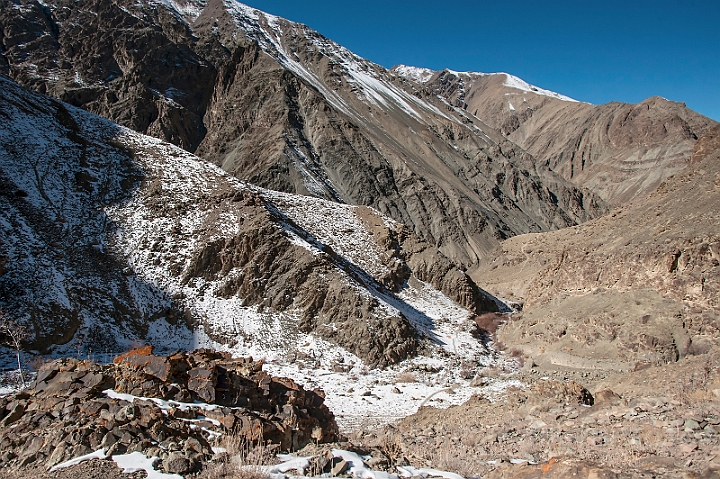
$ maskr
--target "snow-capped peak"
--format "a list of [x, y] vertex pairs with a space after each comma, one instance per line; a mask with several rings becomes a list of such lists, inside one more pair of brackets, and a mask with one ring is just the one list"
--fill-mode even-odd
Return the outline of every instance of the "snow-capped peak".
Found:
[[409, 80], [413, 81], [417, 83], [427, 83], [436, 72], [430, 69], [418, 67], [409, 66], [405, 65], [397, 65], [391, 70], [395, 72], [399, 75]]
[[[492, 73], [474, 72], [470, 71], [466, 72], [462, 72], [444, 68], [443, 72], [457, 77], [464, 80], [474, 78], [501, 75], [505, 76], [504, 86], [510, 88], [518, 89], [526, 92], [530, 92], [539, 95], [546, 96], [569, 102], [577, 102], [579, 101], [561, 94], [532, 85], [516, 76], [502, 72]], [[433, 70], [419, 67], [415, 67], [403, 65], [400, 65], [393, 68], [394, 72], [407, 79], [422, 84], [429, 82], [437, 72]]]
[[534, 86], [515, 76], [505, 73], [498, 73], [507, 76], [503, 86], [520, 90], [554, 98], [565, 101], [573, 102], [577, 102], [579, 101], [569, 97], [555, 92]]

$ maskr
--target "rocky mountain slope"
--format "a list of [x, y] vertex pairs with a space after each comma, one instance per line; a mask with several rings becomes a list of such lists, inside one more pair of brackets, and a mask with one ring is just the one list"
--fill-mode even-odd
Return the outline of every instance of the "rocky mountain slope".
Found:
[[503, 73], [491, 74], [428, 70], [399, 66], [392, 71], [425, 85], [429, 94], [441, 96], [453, 105], [477, 116], [574, 184], [591, 190], [612, 206], [643, 198], [654, 191], [665, 179], [681, 170], [689, 162], [693, 146], [698, 138], [717, 123], [681, 105], [655, 96], [635, 105], [615, 102], [597, 106], [579, 102], [559, 94], [531, 85], [516, 77]]
[[497, 253], [497, 259], [472, 274], [494, 293], [524, 302], [524, 311], [501, 329], [505, 341], [523, 349], [534, 361], [588, 369], [626, 371], [649, 364], [662, 364], [690, 354], [701, 354], [717, 347], [720, 340], [720, 304], [718, 300], [720, 279], [720, 127], [715, 127], [697, 141], [690, 164], [683, 172], [668, 179], [645, 201], [618, 209], [603, 217], [579, 226], [556, 232], [519, 236], [505, 241]]
[[577, 224], [604, 212], [601, 200], [558, 177], [550, 169], [471, 114], [434, 95], [424, 95], [419, 86], [357, 56], [309, 28], [258, 11], [232, 0], [158, 1], [143, 2], [94, 0], [72, 1], [1, 0], [0, 5], [0, 69], [20, 83], [106, 117], [131, 128], [171, 142], [212, 161], [239, 178], [273, 190], [305, 194], [348, 204], [370, 206], [411, 228], [423, 240], [438, 247], [448, 257], [467, 267], [475, 264], [502, 239], [518, 234], [544, 231]]
[[[44, 352], [112, 352], [122, 350], [134, 340], [143, 340], [167, 349], [190, 348], [209, 343], [258, 356], [277, 356], [305, 347], [319, 351], [327, 349], [371, 366], [392, 364], [415, 354], [419, 346], [441, 347], [446, 327], [459, 327], [473, 313], [498, 307], [471, 279], [433, 247], [421, 241], [401, 225], [366, 207], [353, 207], [312, 198], [273, 192], [242, 183], [211, 165], [172, 145], [141, 135], [53, 99], [34, 94], [0, 76], [0, 166], [2, 186], [0, 290], [3, 310], [32, 330], [31, 348]], [[451, 316], [456, 322], [442, 326]]]

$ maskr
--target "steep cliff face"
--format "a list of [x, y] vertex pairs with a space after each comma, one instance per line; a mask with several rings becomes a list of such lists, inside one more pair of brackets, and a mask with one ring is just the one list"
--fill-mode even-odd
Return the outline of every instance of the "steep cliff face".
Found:
[[[102, 2], [43, 4], [36, 2], [16, 2], [3, 0], [1, 8], [4, 56], [9, 65], [6, 73], [21, 84], [116, 121], [139, 132], [163, 138], [193, 152], [204, 136], [203, 116], [211, 95], [216, 73], [215, 67], [193, 50], [195, 40], [189, 27], [172, 12], [151, 3], [141, 11], [126, 8], [122, 3], [106, 1]], [[200, 89], [195, 85], [208, 85]]]
[[395, 69], [398, 73], [424, 84], [429, 93], [440, 95], [452, 104], [477, 116], [568, 180], [579, 186], [588, 188], [614, 206], [644, 198], [651, 193], [667, 178], [686, 166], [697, 138], [717, 123], [681, 105], [655, 96], [635, 105], [615, 102], [597, 106], [579, 102], [559, 94], [536, 87], [505, 73], [490, 74], [453, 72], [446, 70], [437, 72], [400, 66]]
[[409, 226], [423, 240], [436, 246], [448, 257], [467, 266], [474, 265], [503, 238], [578, 224], [605, 210], [597, 197], [571, 185], [477, 118], [434, 95], [423, 95], [419, 86], [353, 54], [311, 29], [231, 1], [161, 2], [55, 1], [42, 5], [32, 0], [2, 0], [3, 57], [11, 78], [141, 132], [175, 143], [221, 166], [235, 176], [272, 189], [371, 207]]
[[210, 344], [252, 354], [283, 354], [311, 340], [356, 356], [372, 366], [392, 364], [414, 355], [420, 343], [435, 348], [438, 324], [452, 316], [460, 323], [474, 313], [498, 309], [492, 299], [434, 247], [421, 241], [405, 227], [367, 207], [355, 207], [303, 196], [274, 192], [243, 183], [219, 169], [174, 146], [137, 133], [53, 99], [30, 93], [0, 76], [0, 179], [2, 186], [0, 221], [0, 278], [1, 308], [32, 330], [31, 347], [45, 352], [92, 348], [95, 353], [121, 350], [136, 339], [171, 349]]

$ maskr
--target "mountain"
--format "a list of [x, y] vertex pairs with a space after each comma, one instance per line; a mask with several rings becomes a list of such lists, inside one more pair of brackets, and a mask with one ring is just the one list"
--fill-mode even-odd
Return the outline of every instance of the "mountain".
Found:
[[477, 116], [575, 185], [590, 189], [608, 203], [615, 206], [643, 198], [654, 191], [665, 179], [683, 169], [689, 162], [693, 147], [698, 138], [718, 123], [687, 108], [684, 104], [654, 96], [636, 105], [616, 102], [597, 106], [576, 101], [565, 96], [537, 87], [506, 73], [489, 74], [468, 72], [436, 71], [398, 65], [393, 71], [425, 86], [428, 95], [439, 95], [451, 104]]
[[502, 239], [522, 233], [545, 231], [578, 224], [606, 211], [602, 200], [574, 186], [475, 116], [434, 95], [424, 95], [422, 87], [360, 57], [305, 26], [264, 13], [231, 0], [159, 1], [57, 0], [41, 3], [34, 0], [0, 0], [0, 69], [21, 84], [106, 117], [136, 131], [162, 138], [217, 164], [235, 176], [265, 188], [314, 196], [342, 203], [370, 207], [410, 227], [414, 233], [466, 268], [477, 264]]
[[720, 341], [720, 227], [720, 126], [715, 126], [696, 142], [689, 165], [681, 172], [665, 180], [658, 189], [644, 200], [616, 209], [612, 213], [579, 226], [555, 232], [518, 236], [505, 241], [496, 252], [496, 259], [473, 272], [472, 276], [494, 293], [524, 304], [523, 312], [501, 329], [503, 340], [522, 349], [538, 363], [589, 369], [629, 371], [643, 364], [664, 364], [692, 354], [699, 354], [716, 349]]
[[387, 366], [417, 354], [419, 348], [431, 351], [455, 341], [470, 316], [481, 311], [497, 310], [497, 304], [437, 249], [421, 241], [405, 227], [367, 207], [353, 207], [310, 197], [274, 192], [238, 181], [222, 170], [174, 146], [140, 134], [51, 98], [31, 92], [0, 76], [0, 204], [0, 294], [3, 311], [33, 331], [28, 346], [41, 352], [85, 354], [122, 351], [134, 341], [144, 341], [169, 350], [211, 345], [261, 357], [283, 356], [306, 346], [347, 357], [370, 366]]

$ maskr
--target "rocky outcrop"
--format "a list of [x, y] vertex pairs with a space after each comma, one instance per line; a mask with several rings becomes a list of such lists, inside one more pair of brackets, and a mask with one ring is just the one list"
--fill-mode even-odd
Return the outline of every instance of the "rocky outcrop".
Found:
[[348, 204], [369, 206], [409, 226], [414, 233], [455, 262], [467, 267], [475, 264], [503, 239], [517, 234], [544, 231], [576, 224], [604, 212], [603, 204], [594, 195], [572, 186], [484, 123], [432, 95], [422, 98], [420, 88], [357, 56], [309, 28], [258, 11], [233, 1], [199, 0], [184, 4], [103, 0], [57, 1], [41, 4], [34, 0], [1, 0], [2, 53], [9, 76], [24, 85], [59, 98], [139, 131], [172, 142], [218, 165], [239, 178], [273, 190], [311, 195]]
[[[457, 73], [445, 70], [437, 72], [428, 72], [420, 79], [430, 93], [443, 96], [451, 103], [474, 114], [574, 184], [591, 190], [612, 206], [617, 206], [644, 197], [656, 190], [665, 179], [683, 169], [689, 161], [695, 143], [699, 137], [715, 125], [714, 121], [690, 110], [683, 104], [655, 96], [635, 105], [616, 102], [596, 106], [579, 102], [528, 84], [508, 74]], [[407, 72], [398, 66], [399, 73]]]
[[292, 451], [311, 443], [334, 441], [338, 439], [338, 429], [332, 414], [323, 403], [323, 391], [307, 391], [289, 379], [273, 377], [262, 371], [262, 364], [249, 358], [232, 359], [229, 355], [203, 350], [166, 356], [153, 356], [149, 347], [117, 357], [114, 364], [106, 365], [71, 359], [57, 360], [44, 366], [30, 389], [0, 399], [0, 442], [3, 451], [0, 459], [3, 469], [43, 465], [47, 468], [102, 448], [108, 457], [138, 451], [149, 457], [160, 457], [165, 472], [184, 474], [199, 471], [213, 458], [212, 444], [219, 435], [233, 435], [249, 444], [272, 444], [281, 450]]

